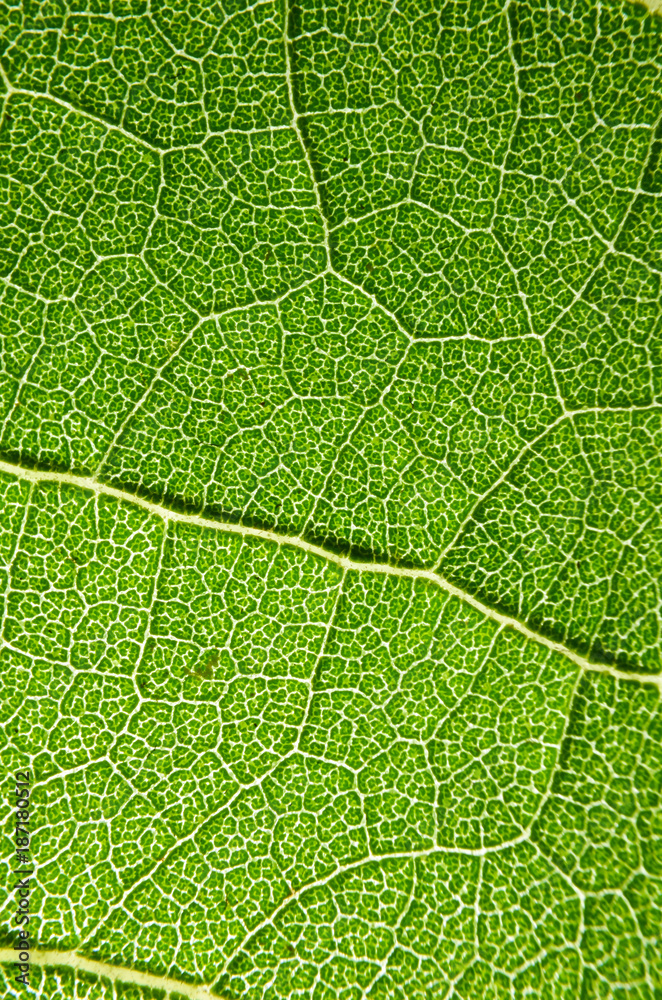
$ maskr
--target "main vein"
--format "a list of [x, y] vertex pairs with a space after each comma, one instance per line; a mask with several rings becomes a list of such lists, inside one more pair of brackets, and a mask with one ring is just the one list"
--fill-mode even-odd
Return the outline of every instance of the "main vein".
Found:
[[[86, 958], [73, 951], [45, 950], [35, 950], [30, 952], [30, 964], [38, 966], [63, 966], [109, 979], [114, 982], [118, 981], [177, 993], [193, 1000], [212, 1000], [213, 996], [208, 986], [190, 984], [167, 977], [154, 975], [130, 968], [111, 965], [107, 963]], [[0, 951], [0, 963], [12, 963], [18, 960], [15, 949], [3, 948]]]
[[387, 563], [365, 562], [354, 560], [297, 537], [281, 534], [274, 531], [211, 519], [199, 515], [170, 510], [162, 505], [88, 477], [77, 476], [70, 473], [29, 469], [0, 460], [0, 471], [34, 483], [53, 482], [77, 487], [139, 506], [165, 521], [178, 522], [209, 529], [268, 540], [280, 546], [292, 546], [338, 565], [346, 571], [381, 574], [427, 581], [438, 586], [452, 596], [459, 598], [502, 626], [514, 628], [527, 638], [563, 655], [585, 670], [607, 673], [618, 679], [653, 684], [662, 690], [662, 676], [621, 671], [609, 665], [592, 662], [562, 644], [534, 631], [521, 621], [491, 608], [432, 570], [395, 566]]

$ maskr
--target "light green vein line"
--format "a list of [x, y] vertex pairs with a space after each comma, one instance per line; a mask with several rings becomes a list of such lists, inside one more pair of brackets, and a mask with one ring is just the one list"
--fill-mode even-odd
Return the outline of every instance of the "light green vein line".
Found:
[[198, 527], [264, 539], [280, 546], [292, 546], [336, 564], [345, 570], [388, 575], [428, 581], [438, 586], [452, 596], [459, 598], [502, 626], [514, 628], [527, 638], [565, 656], [584, 670], [609, 674], [617, 679], [652, 684], [662, 690], [662, 676], [621, 671], [608, 665], [593, 663], [562, 644], [537, 633], [518, 620], [489, 607], [431, 570], [393, 566], [385, 563], [374, 563], [355, 561], [294, 536], [283, 535], [269, 530], [218, 521], [197, 515], [173, 511], [136, 495], [99, 482], [95, 479], [66, 473], [28, 469], [0, 460], [0, 471], [34, 483], [54, 482], [113, 497], [121, 501], [139, 506], [163, 520], [194, 525]]
[[[202, 985], [193, 985], [169, 978], [149, 974], [133, 969], [115, 966], [102, 962], [85, 958], [72, 951], [42, 951], [36, 950], [30, 952], [30, 964], [41, 967], [48, 966], [61, 966], [94, 974], [109, 979], [114, 982], [121, 982], [175, 992], [193, 1000], [213, 1000], [213, 996], [208, 986]], [[16, 961], [16, 951], [4, 947], [0, 952], [0, 963], [8, 963]]]

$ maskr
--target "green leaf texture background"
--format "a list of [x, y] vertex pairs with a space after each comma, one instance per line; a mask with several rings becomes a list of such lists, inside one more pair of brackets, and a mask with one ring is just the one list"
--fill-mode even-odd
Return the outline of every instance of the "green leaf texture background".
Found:
[[[0, 667], [1, 756], [6, 773], [31, 768], [35, 862], [32, 993], [41, 1000], [440, 1000], [662, 1000], [662, 844], [662, 18], [631, 2], [368, 0], [340, 4], [178, 0], [0, 1]], [[23, 996], [11, 967], [13, 896], [0, 908], [2, 991]], [[12, 843], [7, 832], [2, 866], [9, 886]]]

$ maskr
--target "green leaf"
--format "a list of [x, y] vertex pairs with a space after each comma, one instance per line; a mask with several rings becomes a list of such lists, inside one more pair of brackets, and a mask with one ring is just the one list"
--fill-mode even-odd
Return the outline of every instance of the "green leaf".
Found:
[[[448, 2], [259, 4], [20, 1], [0, 6], [0, 369], [0, 746], [8, 780], [0, 973], [7, 996], [18, 995], [13, 865], [35, 862], [30, 886], [31, 990], [42, 1000], [227, 997], [233, 1000], [435, 1000], [439, 998], [658, 999], [662, 992], [661, 713], [662, 425], [662, 19], [631, 3]], [[29, 860], [15, 855], [12, 774], [31, 773]]]

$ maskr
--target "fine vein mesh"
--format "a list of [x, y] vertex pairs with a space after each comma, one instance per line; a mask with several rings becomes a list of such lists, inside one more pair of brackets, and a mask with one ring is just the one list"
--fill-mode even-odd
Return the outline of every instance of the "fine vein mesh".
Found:
[[455, 583], [579, 652], [627, 669], [660, 669], [660, 355], [662, 22], [635, 5], [450, 3], [282, 6], [275, 1], [249, 6], [100, 3], [89, 10], [58, 3], [7, 7], [1, 51], [6, 93], [0, 131], [0, 171], [4, 186], [1, 451], [9, 460], [76, 471], [234, 521], [271, 527], [358, 554], [438, 569]]
[[[556, 982], [554, 997], [611, 996], [622, 981], [654, 1000], [661, 973], [658, 944], [661, 892], [659, 783], [662, 723], [658, 686], [593, 672], [490, 618], [427, 580], [345, 569], [321, 556], [272, 541], [160, 518], [132, 503], [71, 485], [3, 477], [3, 591], [2, 711], [3, 761], [33, 773], [31, 839], [38, 872], [30, 898], [38, 948], [78, 954], [110, 965], [188, 983], [213, 983], [225, 998], [474, 996], [479, 987], [494, 997], [544, 996], [544, 983]], [[111, 996], [122, 987], [68, 967], [33, 970], [39, 997]], [[4, 943], [12, 945], [12, 896], [1, 909]]]
[[[73, 485], [0, 475], [1, 752], [8, 769], [30, 768], [38, 881], [32, 894], [36, 945], [127, 969], [125, 985], [70, 964], [33, 969], [33, 988], [42, 1000], [158, 995], [130, 977], [135, 970], [184, 984], [210, 984], [227, 1000], [434, 1000], [438, 998], [657, 999], [662, 990], [661, 723], [658, 686], [589, 670], [424, 580], [344, 567], [301, 548], [222, 530], [223, 523], [265, 527], [362, 559], [437, 570], [451, 585], [593, 661], [642, 674], [660, 674], [662, 379], [662, 20], [633, 3], [319, 2], [17, 1], [0, 4], [0, 457], [16, 466], [64, 470], [218, 520], [218, 529], [166, 519], [143, 507]], [[10, 898], [0, 917], [4, 947], [14, 943]]]

